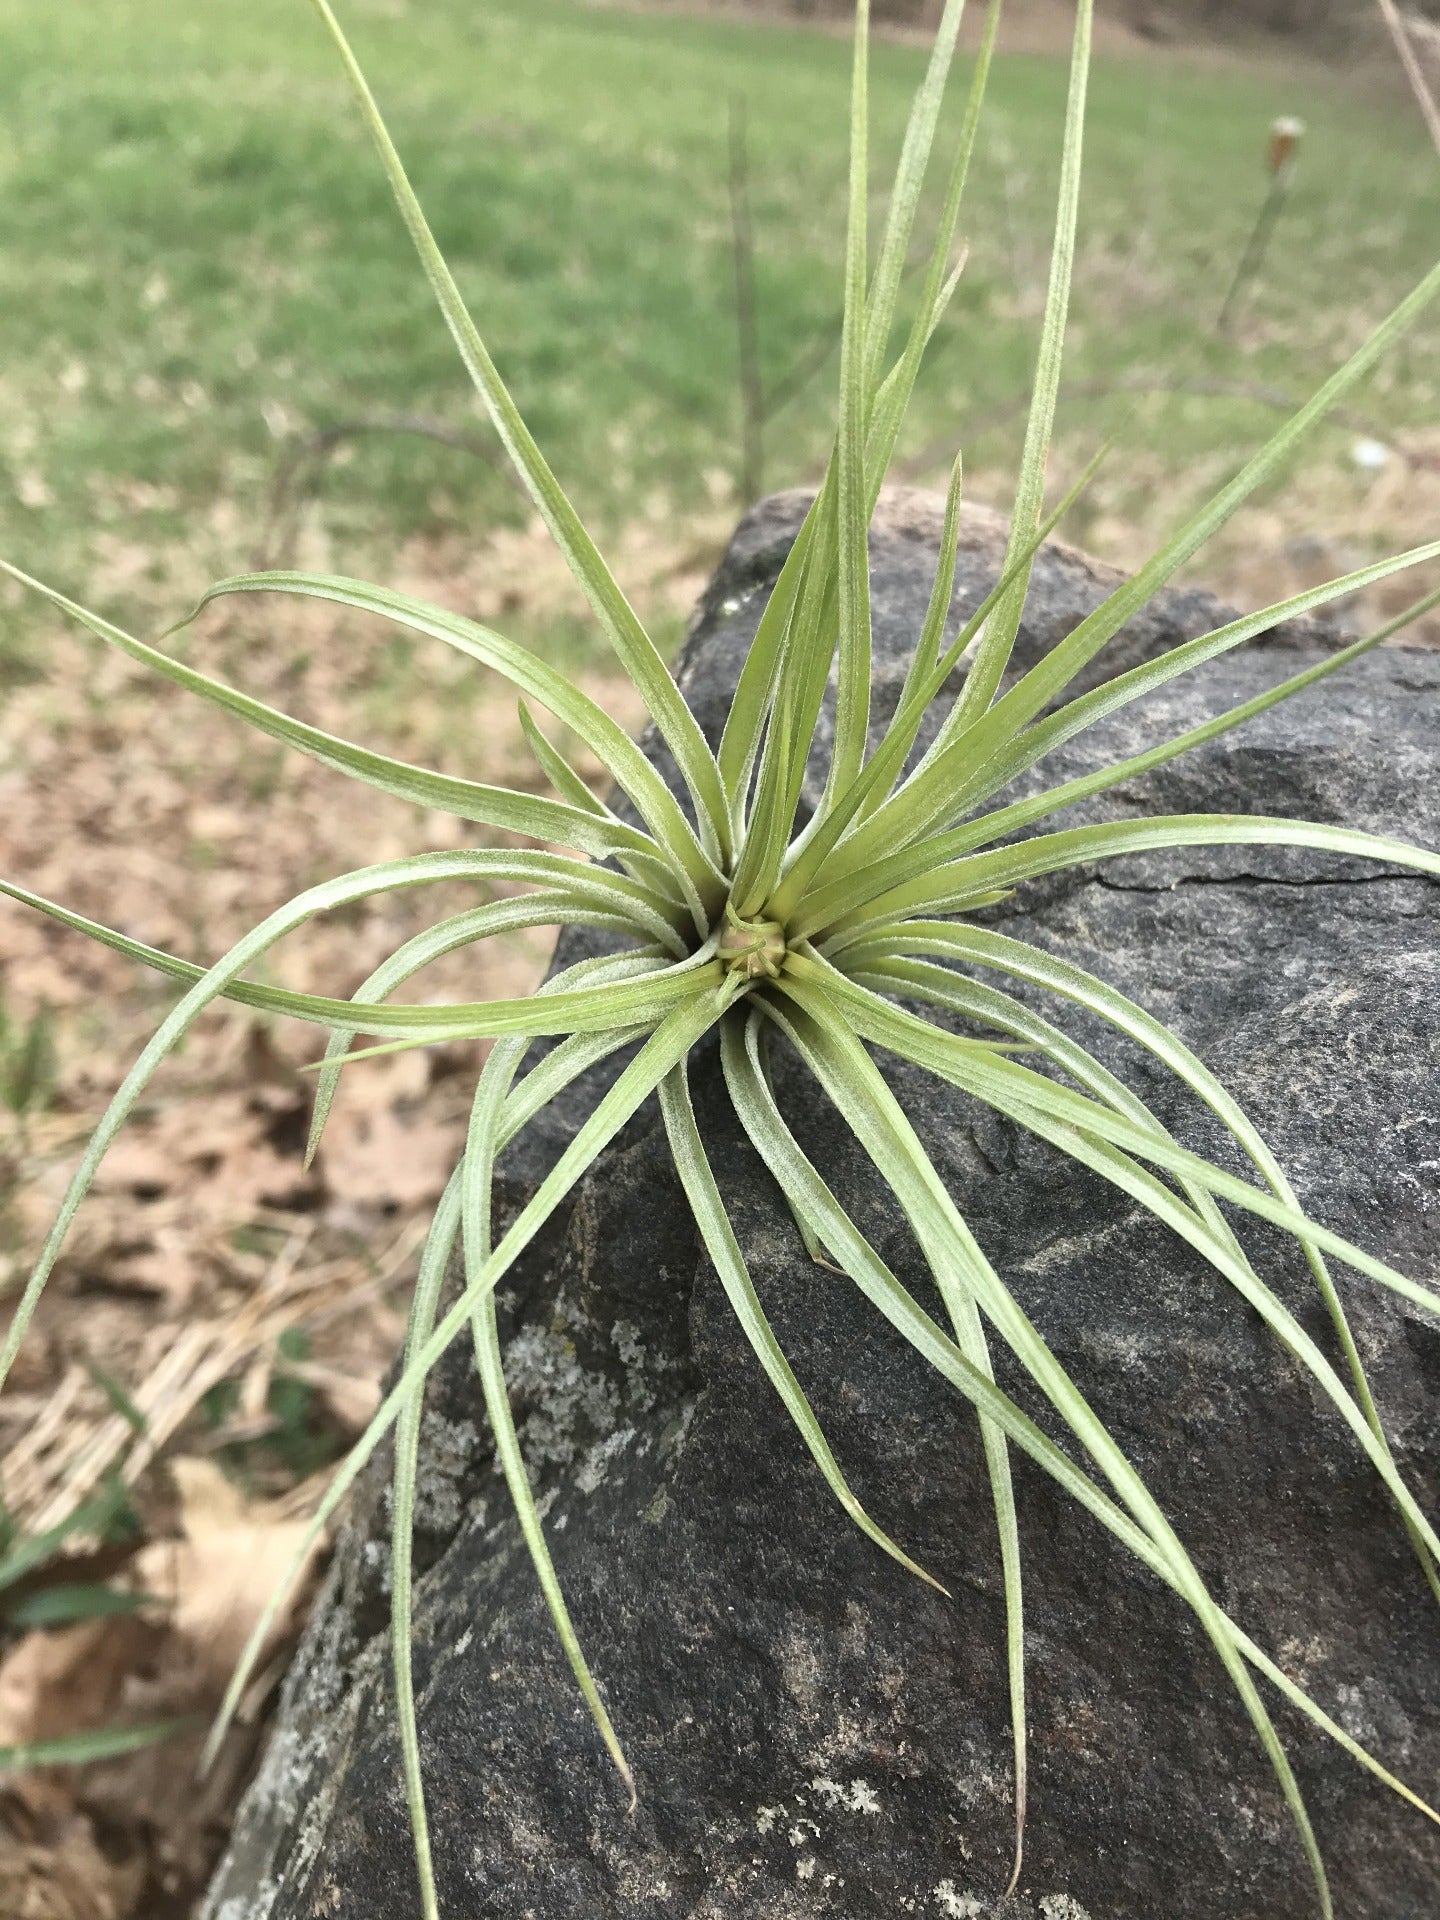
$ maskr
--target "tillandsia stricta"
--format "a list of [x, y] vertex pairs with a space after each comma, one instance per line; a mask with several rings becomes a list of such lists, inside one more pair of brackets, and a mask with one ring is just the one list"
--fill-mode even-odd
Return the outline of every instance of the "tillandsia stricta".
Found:
[[[1008, 671], [1036, 552], [1073, 497], [1045, 511], [1044, 472], [1057, 394], [1076, 232], [1092, 0], [1078, 0], [1048, 290], [1009, 540], [999, 578], [973, 618], [948, 642], [961, 486], [957, 459], [933, 590], [895, 714], [873, 747], [867, 530], [926, 347], [954, 291], [957, 222], [995, 44], [1000, 0], [991, 0], [946, 176], [942, 208], [908, 327], [899, 320], [902, 276], [944, 112], [962, 0], [948, 0], [910, 117], [878, 246], [867, 233], [867, 0], [855, 7], [838, 426], [824, 480], [761, 616], [719, 745], [713, 750], [521, 419], [441, 256], [361, 71], [326, 0], [317, 0], [447, 325], [502, 440], [679, 772], [676, 792], [607, 713], [533, 652], [468, 619], [373, 585], [302, 572], [225, 579], [205, 595], [292, 593], [375, 614], [463, 652], [519, 689], [523, 727], [556, 797], [543, 798], [415, 767], [312, 728], [206, 677], [10, 567], [5, 570], [112, 646], [344, 775], [543, 846], [426, 853], [361, 869], [304, 891], [205, 969], [125, 937], [7, 882], [8, 894], [187, 984], [97, 1128], [13, 1319], [0, 1364], [8, 1370], [89, 1181], [151, 1074], [217, 997], [327, 1027], [311, 1140], [314, 1151], [343, 1066], [379, 1050], [490, 1036], [463, 1154], [440, 1201], [420, 1267], [401, 1372], [310, 1523], [313, 1542], [389, 1430], [395, 1429], [392, 1666], [423, 1913], [438, 1916], [410, 1670], [411, 1532], [425, 1379], [451, 1344], [469, 1332], [500, 1462], [554, 1623], [602, 1739], [630, 1784], [621, 1744], [573, 1629], [549, 1555], [508, 1402], [494, 1307], [497, 1283], [576, 1183], [652, 1093], [702, 1242], [754, 1351], [840, 1506], [880, 1549], [929, 1579], [858, 1503], [765, 1317], [692, 1110], [686, 1063], [717, 1028], [724, 1085], [744, 1131], [783, 1189], [808, 1251], [840, 1270], [979, 1414], [1005, 1581], [1018, 1877], [1026, 1798], [1024, 1619], [1011, 1448], [1030, 1456], [1193, 1611], [1240, 1697], [1279, 1780], [1325, 1913], [1332, 1911], [1320, 1847], [1258, 1681], [1264, 1680], [1426, 1817], [1440, 1817], [1326, 1713], [1218, 1603], [1167, 1516], [985, 1255], [876, 1063], [877, 1050], [922, 1067], [1092, 1169], [1198, 1249], [1307, 1371], [1375, 1469], [1440, 1600], [1440, 1537], [1396, 1469], [1328, 1261], [1437, 1314], [1440, 1297], [1310, 1218], [1244, 1111], [1177, 1036], [1097, 977], [976, 922], [973, 911], [1036, 877], [1146, 849], [1234, 844], [1318, 848], [1440, 876], [1440, 857], [1393, 840], [1285, 818], [1189, 814], [1066, 827], [1052, 817], [1235, 727], [1356, 658], [1440, 596], [1240, 706], [1131, 758], [1006, 804], [1005, 788], [1082, 729], [1276, 624], [1440, 554], [1438, 540], [1234, 620], [1076, 696], [1067, 691], [1121, 629], [1298, 447], [1440, 291], [1438, 265], [1296, 415], [1142, 567], [1025, 673]], [[347, 1002], [246, 980], [260, 956], [311, 917], [385, 891], [456, 879], [526, 888], [441, 920], [400, 947]], [[910, 1295], [812, 1165], [771, 1097], [767, 1052], [780, 1043], [803, 1060], [891, 1190], [934, 1277], [945, 1325]], [[606, 928], [629, 944], [564, 969], [526, 998], [433, 1007], [392, 998], [430, 960], [512, 929], [536, 924]], [[1255, 1171], [1247, 1180], [1182, 1147], [1136, 1094], [1014, 992], [1020, 986], [1081, 1007], [1147, 1050], [1215, 1114]], [[500, 1152], [564, 1086], [624, 1049], [625, 1065], [506, 1232], [492, 1235], [492, 1172]], [[1333, 1361], [1259, 1275], [1222, 1205], [1287, 1231], [1303, 1250], [1334, 1327]], [[990, 1343], [1000, 1340], [1070, 1433], [1073, 1453], [1052, 1440], [993, 1379]], [[597, 793], [537, 727], [526, 700], [557, 715], [604, 768], [623, 804]], [[832, 680], [835, 740], [820, 803], [801, 821], [801, 781]], [[277, 1593], [226, 1696], [219, 1726], [232, 1715], [282, 1597]], [[458, 1243], [464, 1285], [442, 1315], [442, 1285]], [[961, 1018], [957, 1034], [914, 1012], [915, 1003]]]

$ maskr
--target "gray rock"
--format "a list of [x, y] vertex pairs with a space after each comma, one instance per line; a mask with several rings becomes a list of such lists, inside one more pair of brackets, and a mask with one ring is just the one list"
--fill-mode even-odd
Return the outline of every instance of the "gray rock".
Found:
[[[990, 1914], [1008, 1878], [1013, 1817], [999, 1559], [973, 1417], [839, 1277], [806, 1261], [780, 1198], [727, 1116], [712, 1061], [693, 1076], [704, 1126], [763, 1299], [861, 1500], [954, 1592], [949, 1601], [902, 1574], [841, 1517], [748, 1352], [686, 1217], [654, 1110], [643, 1111], [514, 1275], [503, 1302], [515, 1402], [562, 1582], [639, 1780], [632, 1814], [575, 1694], [497, 1481], [470, 1366], [457, 1348], [430, 1393], [414, 1654], [443, 1908], [455, 1920], [770, 1920]], [[1246, 1307], [1170, 1236], [1093, 1178], [970, 1101], [898, 1067], [891, 1077], [995, 1265], [1149, 1480], [1223, 1601], [1339, 1719], [1423, 1793], [1440, 1781], [1440, 1646], [1436, 1616], [1395, 1517], [1326, 1405]], [[1213, 850], [1134, 857], [1026, 890], [991, 918], [1099, 972], [1171, 1023], [1244, 1099], [1317, 1215], [1422, 1279], [1438, 1275], [1434, 1171], [1440, 1163], [1440, 889], [1399, 872], [1292, 851]], [[1032, 1772], [1025, 1875], [1005, 1914], [1036, 1920], [1286, 1920], [1315, 1911], [1305, 1866], [1268, 1766], [1212, 1652], [1184, 1608], [1022, 1460], [1015, 1466], [1027, 1582]], [[390, 1920], [418, 1909], [387, 1682], [384, 1477], [368, 1480], [288, 1682], [276, 1732], [209, 1898], [208, 1920]], [[1244, 730], [1088, 809], [1094, 818], [1193, 806], [1304, 814], [1440, 844], [1440, 654], [1388, 649]], [[1420, 1920], [1440, 1909], [1440, 1835], [1288, 1710], [1277, 1708], [1347, 1920]], [[1440, 1490], [1440, 1329], [1348, 1275], [1341, 1280], [1403, 1470], [1433, 1513]], [[683, 659], [686, 692], [711, 735], [800, 506], [784, 495], [748, 516], [706, 597]], [[1225, 659], [1070, 744], [1046, 769], [1052, 779], [1112, 760], [1267, 686], [1329, 639], [1310, 625]], [[939, 503], [899, 493], [886, 499], [874, 535], [877, 705], [896, 687], [929, 590]], [[929, 1286], [893, 1205], [795, 1063], [780, 1062], [780, 1094], [810, 1150], [893, 1265], [923, 1297]], [[1114, 576], [1057, 544], [1039, 566], [1021, 646], [1028, 658], [1076, 623]], [[1133, 1051], [1061, 1013], [1190, 1143], [1224, 1153], [1203, 1112]], [[1216, 623], [1224, 609], [1189, 592], [1166, 595], [1108, 656], [1113, 669]], [[1328, 1346], [1304, 1265], [1276, 1235], [1245, 1230], [1269, 1278]], [[992, 579], [1003, 528], [984, 513], [967, 516], [956, 595], [958, 618]], [[568, 1099], [506, 1169], [513, 1207], [581, 1109]]]

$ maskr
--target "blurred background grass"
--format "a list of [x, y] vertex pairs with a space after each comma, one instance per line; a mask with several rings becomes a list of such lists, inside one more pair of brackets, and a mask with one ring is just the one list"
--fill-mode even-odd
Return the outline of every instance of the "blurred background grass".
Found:
[[[2, 0], [0, 26], [0, 548], [31, 569], [140, 618], [253, 557], [278, 463], [306, 432], [361, 417], [412, 413], [485, 435], [326, 43], [296, 0], [178, 8], [168, 0]], [[837, 311], [847, 50], [843, 39], [796, 27], [529, 0], [357, 0], [345, 12], [432, 221], [523, 410], [580, 507], [613, 536], [638, 518], [667, 539], [736, 509], [739, 407], [726, 139], [731, 98], [746, 105], [762, 376], [770, 388], [821, 352]], [[1269, 429], [1276, 416], [1253, 400], [1213, 391], [1097, 396], [1111, 382], [1262, 386], [1302, 397], [1429, 264], [1440, 228], [1440, 168], [1404, 101], [1368, 98], [1306, 58], [1202, 61], [1171, 50], [1099, 59], [1093, 79], [1085, 197], [1057, 466], [1079, 459], [1118, 424], [1124, 449], [1077, 533], [1119, 545], [1173, 515]], [[926, 478], [961, 441], [980, 489], [999, 499], [1016, 456], [1043, 288], [1064, 88], [1063, 60], [1022, 53], [999, 61], [964, 222], [971, 262], [922, 382], [903, 451]], [[462, 544], [523, 515], [517, 496], [482, 458], [422, 439], [382, 434], [345, 443], [306, 519], [327, 563], [362, 571], [414, 536]], [[1307, 122], [1299, 173], [1263, 272], [1230, 339], [1216, 340], [1212, 323], [1263, 195], [1266, 129], [1282, 111]], [[812, 477], [827, 449], [833, 359], [768, 424], [765, 483]], [[1356, 405], [1387, 439], [1434, 418], [1434, 345], [1403, 345]], [[876, 48], [874, 180], [883, 182], [924, 55], [917, 45]], [[1370, 480], [1346, 459], [1354, 431], [1322, 435], [1310, 459], [1336, 467], [1335, 526]], [[35, 616], [10, 598], [0, 637], [14, 667]], [[515, 613], [533, 632], [566, 621], [519, 595]]]

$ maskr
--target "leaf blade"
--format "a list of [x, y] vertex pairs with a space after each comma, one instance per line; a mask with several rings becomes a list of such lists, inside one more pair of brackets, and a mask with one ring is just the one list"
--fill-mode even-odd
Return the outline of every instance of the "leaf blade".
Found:
[[696, 805], [711, 855], [722, 859], [728, 847], [728, 812], [715, 760], [668, 669], [609, 570], [530, 433], [497, 370], [436, 243], [361, 68], [327, 0], [311, 0], [336, 49], [437, 302], [463, 362], [520, 477], [614, 649], [676, 759]]

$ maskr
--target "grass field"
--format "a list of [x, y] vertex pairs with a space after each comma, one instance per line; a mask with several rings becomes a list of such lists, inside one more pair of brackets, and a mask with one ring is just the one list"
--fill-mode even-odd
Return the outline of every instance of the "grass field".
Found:
[[[326, 45], [302, 0], [175, 6], [168, 0], [0, 1], [0, 549], [61, 582], [159, 606], [252, 557], [277, 463], [298, 433], [357, 416], [411, 412], [483, 432]], [[748, 106], [763, 375], [774, 386], [823, 339], [836, 311], [847, 47], [816, 33], [528, 0], [358, 0], [345, 11], [442, 242], [534, 429], [580, 504], [612, 532], [641, 523], [662, 543], [733, 514], [738, 396], [725, 152], [728, 101]], [[1174, 511], [1266, 431], [1276, 416], [1247, 400], [1202, 393], [1096, 398], [1097, 382], [1257, 383], [1302, 395], [1427, 266], [1440, 234], [1440, 170], [1408, 113], [1352, 100], [1337, 80], [1305, 67], [1188, 70], [1180, 56], [1097, 63], [1060, 468], [1118, 424], [1136, 460], [1105, 481], [1081, 535]], [[1043, 282], [1064, 81], [1062, 62], [1022, 55], [999, 62], [965, 222], [972, 261], [914, 410], [908, 451], [964, 444], [979, 486], [998, 498], [1013, 464]], [[327, 560], [358, 569], [414, 535], [462, 546], [519, 511], [508, 486], [481, 459], [418, 439], [380, 436], [350, 443], [331, 467], [312, 524]], [[1302, 167], [1264, 275], [1230, 343], [1213, 339], [1211, 324], [1261, 197], [1267, 123], [1282, 110], [1307, 120]], [[1383, 436], [1399, 436], [1435, 418], [1433, 339], [1399, 352], [1358, 404]], [[770, 423], [767, 484], [813, 474], [829, 434], [833, 361]], [[876, 182], [894, 149], [921, 53], [891, 44], [875, 54]], [[1352, 430], [1317, 441], [1316, 463], [1337, 473], [1323, 508], [1347, 524], [1370, 481], [1346, 473]], [[12, 655], [29, 616], [3, 609]]]

